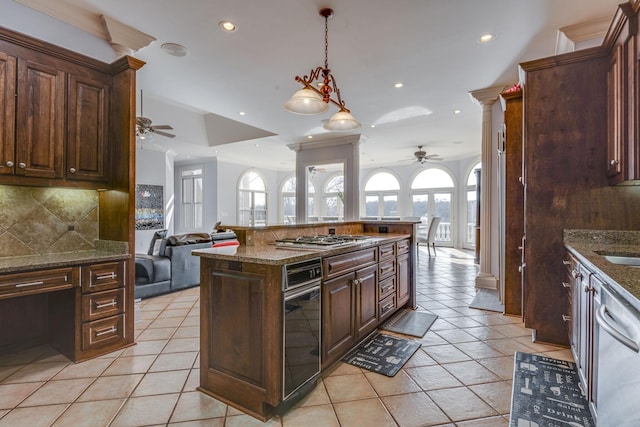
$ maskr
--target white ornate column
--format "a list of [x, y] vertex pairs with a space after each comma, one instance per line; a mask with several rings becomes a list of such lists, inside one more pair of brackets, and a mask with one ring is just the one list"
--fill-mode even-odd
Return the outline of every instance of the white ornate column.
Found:
[[491, 271], [491, 238], [492, 232], [491, 227], [492, 177], [496, 174], [493, 158], [497, 155], [492, 148], [492, 106], [497, 100], [500, 93], [504, 90], [504, 86], [483, 89], [469, 92], [473, 101], [482, 106], [482, 151], [481, 160], [482, 164], [481, 183], [480, 216], [480, 271], [476, 279], [476, 288], [498, 289], [498, 281]]

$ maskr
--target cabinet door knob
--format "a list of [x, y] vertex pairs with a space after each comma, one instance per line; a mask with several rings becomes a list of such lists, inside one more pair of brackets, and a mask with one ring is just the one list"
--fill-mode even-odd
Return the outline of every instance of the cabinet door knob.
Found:
[[21, 161], [18, 165], [18, 167], [24, 169], [26, 168], [26, 164], [22, 162]]
[[610, 161], [610, 165], [612, 166], [616, 166], [619, 162], [618, 160], [614, 159]]
[[74, 168], [70, 168], [69, 171], [71, 174], [75, 174], [76, 173], [76, 169]]
[[7, 161], [6, 164], [7, 167], [13, 167], [14, 163], [11, 161]]

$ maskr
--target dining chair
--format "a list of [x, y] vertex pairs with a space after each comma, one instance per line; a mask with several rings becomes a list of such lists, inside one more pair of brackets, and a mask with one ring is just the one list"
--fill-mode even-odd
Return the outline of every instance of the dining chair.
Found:
[[442, 217], [432, 217], [432, 218], [427, 228], [420, 228], [416, 237], [417, 243], [419, 246], [421, 243], [427, 245], [428, 253], [431, 257], [430, 246], [433, 246], [434, 256], [436, 256], [435, 243], [435, 238], [438, 227]]

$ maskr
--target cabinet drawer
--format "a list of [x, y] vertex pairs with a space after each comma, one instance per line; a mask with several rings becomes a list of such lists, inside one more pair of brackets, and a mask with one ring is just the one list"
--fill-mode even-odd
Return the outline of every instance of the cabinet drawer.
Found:
[[383, 261], [379, 263], [379, 279], [383, 279], [388, 276], [395, 275], [396, 269], [396, 263], [395, 258], [389, 260]]
[[409, 252], [410, 248], [410, 239], [406, 239], [401, 241], [396, 242], [396, 252], [398, 255]]
[[97, 264], [83, 267], [82, 272], [82, 292], [85, 293], [113, 289], [124, 286], [124, 261], [116, 262]]
[[85, 323], [82, 326], [82, 350], [88, 350], [92, 348], [112, 345], [120, 341], [124, 338], [124, 314], [122, 314], [103, 319]]
[[117, 289], [87, 294], [82, 296], [82, 321], [92, 321], [119, 314], [124, 313], [124, 288]]
[[6, 298], [60, 290], [67, 289], [78, 286], [80, 276], [78, 267], [63, 268], [4, 275], [0, 276], [0, 298]]
[[385, 298], [389, 295], [395, 293], [396, 285], [396, 277], [392, 276], [379, 282], [379, 301]]
[[379, 319], [381, 320], [389, 316], [395, 311], [396, 307], [396, 298], [395, 293], [387, 297], [381, 301], [380, 300], [379, 307]]
[[377, 262], [377, 248], [371, 248], [328, 257], [323, 259], [323, 268], [325, 277], [332, 277], [364, 267], [373, 264]]
[[395, 249], [395, 245], [396, 244], [392, 243], [390, 244], [380, 245], [379, 248], [379, 260], [383, 260], [389, 258], [395, 257], [396, 254]]

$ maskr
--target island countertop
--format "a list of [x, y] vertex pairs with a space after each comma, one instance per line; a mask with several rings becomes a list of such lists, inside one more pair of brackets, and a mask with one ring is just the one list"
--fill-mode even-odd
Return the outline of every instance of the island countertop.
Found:
[[374, 234], [368, 233], [369, 239], [361, 240], [329, 249], [297, 249], [277, 247], [273, 244], [268, 244], [253, 246], [242, 245], [236, 246], [224, 246], [217, 248], [211, 248], [199, 249], [192, 251], [192, 255], [207, 258], [273, 265], [282, 265], [314, 258], [323, 257], [357, 250], [410, 238], [409, 234], [395, 234], [388, 233]]
[[623, 255], [640, 256], [640, 231], [577, 230], [564, 230], [564, 242], [567, 249], [592, 270], [596, 271], [605, 281], [614, 286], [614, 290], [626, 299], [628, 303], [640, 312], [640, 268], [615, 264], [608, 261], [604, 255]]

